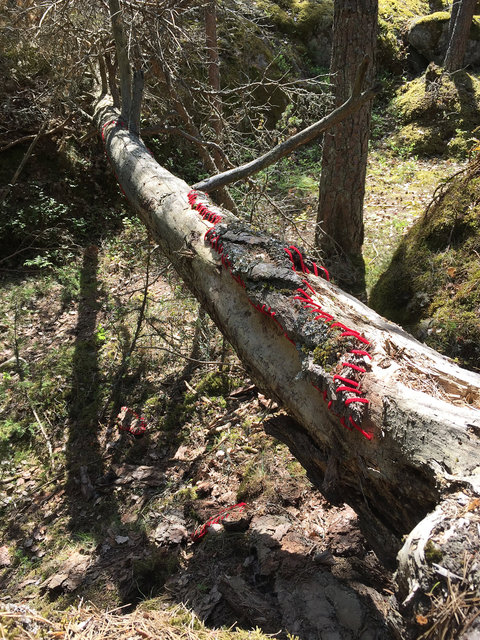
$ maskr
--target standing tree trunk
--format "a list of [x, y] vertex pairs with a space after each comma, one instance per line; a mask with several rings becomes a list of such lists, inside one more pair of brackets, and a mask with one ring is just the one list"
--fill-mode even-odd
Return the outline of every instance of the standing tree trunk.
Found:
[[[220, 68], [218, 47], [217, 34], [216, 0], [209, 0], [205, 7], [205, 26], [206, 44], [208, 60], [208, 70], [209, 82], [211, 89], [215, 92], [219, 92], [220, 88]], [[215, 142], [221, 146], [223, 129], [222, 122], [222, 105], [220, 97], [218, 93], [214, 93], [212, 97], [211, 104], [212, 112], [211, 121], [215, 134]], [[222, 155], [216, 148], [213, 152], [213, 157], [218, 170], [222, 172], [225, 168]]]
[[[354, 114], [338, 125], [325, 135], [324, 141], [316, 235], [316, 244], [321, 249], [323, 259], [335, 277], [340, 286], [353, 293], [362, 296], [365, 290], [365, 272], [362, 254], [362, 246], [364, 237], [363, 218], [363, 206], [371, 110], [371, 102], [368, 102]], [[371, 84], [374, 73], [374, 64], [376, 41], [378, 0], [335, 0], [331, 70], [331, 75], [335, 98], [335, 106], [339, 106], [348, 97], [358, 68], [365, 56], [369, 59], [367, 74], [367, 85]]]
[[449, 29], [450, 38], [448, 48], [445, 56], [444, 65], [445, 70], [449, 72], [454, 72], [462, 67], [464, 59], [471, 26], [476, 4], [476, 0], [459, 0], [458, 4], [453, 6], [450, 20]]

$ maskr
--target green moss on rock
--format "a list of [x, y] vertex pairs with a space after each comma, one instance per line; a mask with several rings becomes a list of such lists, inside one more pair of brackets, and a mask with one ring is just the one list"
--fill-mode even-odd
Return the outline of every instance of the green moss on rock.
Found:
[[396, 0], [379, 0], [378, 19], [378, 57], [380, 66], [392, 72], [398, 72], [403, 68], [405, 61], [405, 47], [404, 43], [406, 34], [410, 24], [414, 19], [424, 15], [429, 12], [429, 3], [424, 0], [410, 0], [403, 2]]
[[473, 130], [478, 126], [480, 110], [480, 79], [476, 74], [460, 71], [450, 76], [441, 72], [440, 68], [429, 67], [426, 73], [400, 87], [390, 106], [390, 112], [400, 126], [390, 140], [393, 147], [405, 148], [416, 154], [429, 156], [436, 155], [456, 155], [465, 157], [468, 153], [469, 147], [468, 142], [472, 136]]
[[314, 31], [320, 31], [325, 28], [329, 28], [333, 21], [333, 0], [327, 0], [316, 1], [308, 0], [279, 0], [276, 2], [269, 0], [257, 0], [256, 3], [259, 8], [263, 10], [277, 29], [291, 36], [296, 36], [302, 38], [311, 36]]
[[370, 302], [373, 308], [386, 317], [405, 326], [432, 347], [457, 360], [463, 365], [478, 369], [480, 360], [480, 217], [480, 158], [469, 164], [468, 169], [448, 183], [422, 217], [402, 241], [388, 269], [381, 277], [372, 292]]

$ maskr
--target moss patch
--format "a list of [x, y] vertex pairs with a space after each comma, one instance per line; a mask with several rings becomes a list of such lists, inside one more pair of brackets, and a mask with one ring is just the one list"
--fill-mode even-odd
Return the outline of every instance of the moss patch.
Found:
[[330, 27], [333, 21], [333, 4], [332, 0], [325, 0], [314, 2], [310, 0], [279, 0], [276, 2], [269, 0], [257, 0], [256, 4], [270, 19], [275, 27], [282, 32], [291, 36], [304, 37], [308, 37], [312, 35], [314, 31], [318, 31]]
[[390, 113], [399, 122], [400, 127], [392, 137], [391, 142], [392, 147], [408, 148], [413, 153], [426, 156], [454, 154], [464, 158], [468, 154], [469, 143], [473, 130], [478, 126], [480, 97], [480, 80], [477, 75], [461, 71], [449, 76], [438, 72], [431, 81], [427, 69], [427, 73], [407, 83], [400, 88], [390, 107]]
[[389, 267], [372, 291], [370, 303], [378, 312], [410, 329], [432, 347], [455, 359], [463, 365], [478, 369], [480, 358], [480, 181], [480, 159], [476, 158], [469, 166], [467, 170], [450, 181], [439, 194], [423, 216], [402, 241]]
[[393, 72], [398, 72], [404, 67], [405, 61], [405, 47], [404, 42], [406, 33], [412, 20], [424, 15], [429, 12], [429, 4], [424, 0], [408, 0], [406, 3], [398, 0], [379, 0], [378, 17], [378, 50], [377, 54], [380, 67]]

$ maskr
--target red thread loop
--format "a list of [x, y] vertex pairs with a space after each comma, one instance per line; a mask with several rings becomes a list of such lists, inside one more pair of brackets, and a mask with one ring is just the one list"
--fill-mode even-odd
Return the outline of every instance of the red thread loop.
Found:
[[303, 258], [301, 253], [297, 247], [293, 245], [292, 245], [288, 248], [296, 252], [299, 257], [302, 271], [304, 273], [310, 273], [310, 272], [304, 263]]
[[217, 524], [227, 517], [231, 512], [237, 509], [242, 512], [247, 506], [245, 502], [242, 502], [237, 504], [227, 507], [221, 510], [217, 515], [213, 516], [207, 520], [204, 524], [197, 528], [190, 536], [192, 540], [196, 542], [202, 538], [206, 534], [209, 527], [214, 524]]
[[333, 376], [333, 380], [339, 380], [344, 383], [353, 385], [356, 387], [358, 387], [359, 383], [352, 379], [342, 376], [336, 374], [336, 375]]
[[344, 362], [340, 363], [343, 367], [347, 367], [352, 369], [361, 373], [366, 373], [366, 369], [363, 368], [352, 363]]
[[354, 330], [348, 329], [341, 334], [341, 337], [353, 337], [362, 342], [365, 344], [369, 345], [370, 343], [369, 341]]
[[336, 322], [332, 324], [331, 323], [331, 328], [339, 327], [340, 328], [345, 331], [352, 331], [351, 329], [342, 323], [340, 322]]
[[371, 402], [366, 398], [361, 398], [355, 397], [353, 398], [347, 398], [345, 401], [345, 405], [349, 406], [348, 405], [354, 402], [359, 403], [369, 404]]
[[[345, 385], [342, 385], [335, 389], [336, 394], [337, 393], [343, 391], [356, 394], [361, 394], [362, 392], [361, 390], [352, 388]], [[347, 400], [346, 403], [347, 405]]]
[[372, 361], [372, 356], [368, 351], [356, 349], [353, 349], [349, 352], [356, 355], [365, 356], [371, 359]]
[[138, 427], [124, 426], [120, 423], [118, 425], [119, 430], [127, 432], [136, 437], [140, 437], [145, 433], [146, 429], [146, 422], [145, 418], [141, 417], [131, 409], [125, 406], [121, 406], [121, 411], [131, 415], [138, 421], [139, 425]]
[[353, 419], [350, 415], [349, 420], [349, 421], [355, 429], [357, 429], [363, 436], [369, 440], [372, 440], [374, 434], [370, 434], [362, 429]]

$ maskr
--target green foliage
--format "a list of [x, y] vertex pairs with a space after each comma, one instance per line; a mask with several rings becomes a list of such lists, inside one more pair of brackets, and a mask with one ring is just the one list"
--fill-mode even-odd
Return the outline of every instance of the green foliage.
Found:
[[314, 31], [320, 31], [330, 26], [333, 20], [333, 2], [330, 0], [322, 0], [318, 2], [314, 2], [311, 0], [279, 0], [276, 2], [269, 0], [256, 0], [256, 4], [265, 12], [277, 29], [284, 33], [294, 37], [303, 38], [307, 38], [312, 35]]

